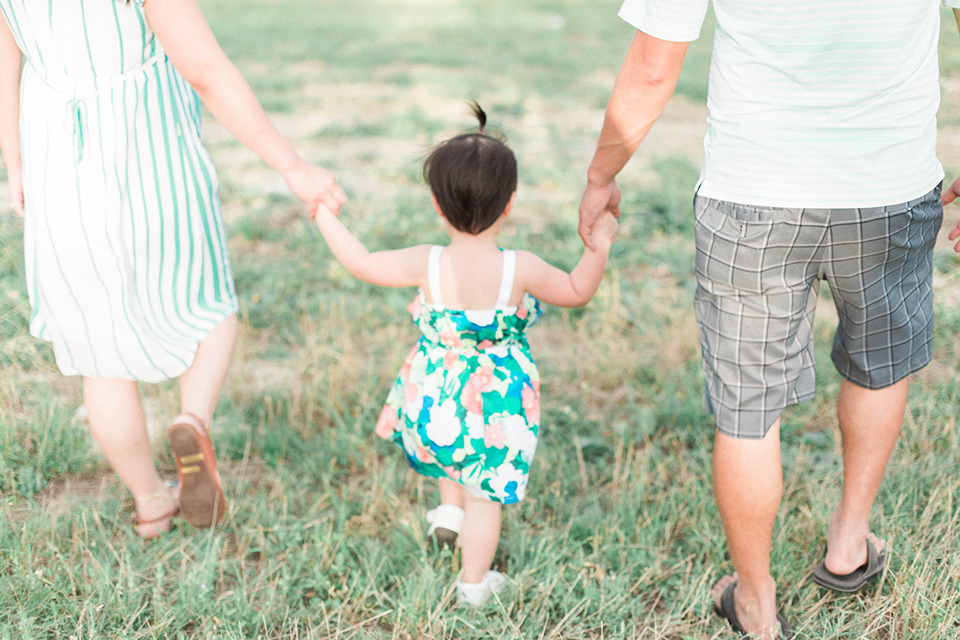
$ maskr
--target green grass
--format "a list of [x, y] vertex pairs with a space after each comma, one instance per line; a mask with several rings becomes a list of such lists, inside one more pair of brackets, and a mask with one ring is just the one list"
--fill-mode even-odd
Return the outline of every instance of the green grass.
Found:
[[[501, 599], [476, 612], [451, 605], [458, 558], [425, 550], [423, 512], [437, 502], [436, 486], [409, 471], [400, 453], [372, 433], [386, 391], [416, 334], [404, 309], [413, 292], [373, 288], [348, 277], [274, 177], [208, 119], [206, 134], [221, 177], [242, 322], [235, 360], [217, 415], [216, 440], [231, 506], [224, 525], [211, 533], [184, 526], [150, 544], [133, 536], [130, 499], [95, 450], [73, 411], [81, 402], [78, 381], [58, 375], [49, 347], [28, 337], [21, 224], [8, 215], [0, 220], [0, 638], [621, 638], [686, 640], [728, 637], [705, 595], [712, 581], [731, 568], [710, 485], [711, 419], [699, 408], [702, 379], [692, 306], [693, 270], [691, 195], [700, 159], [679, 148], [645, 148], [622, 177], [625, 216], [607, 280], [586, 310], [551, 309], [529, 336], [543, 374], [543, 428], [527, 501], [505, 510], [503, 539], [495, 565], [514, 579]], [[334, 169], [352, 196], [343, 218], [374, 249], [444, 239], [418, 174], [424, 152], [433, 142], [471, 126], [463, 100], [478, 98], [519, 154], [521, 186], [503, 241], [570, 268], [578, 257], [574, 213], [606, 97], [632, 31], [614, 16], [620, 1], [420, 1], [390, 2], [205, 0], [201, 5], [220, 39], [300, 150]], [[893, 543], [892, 568], [881, 583], [854, 597], [827, 594], [808, 579], [822, 549], [826, 521], [839, 495], [838, 438], [831, 413], [840, 381], [828, 362], [832, 328], [825, 318], [817, 324], [818, 397], [784, 414], [784, 500], [774, 536], [773, 566], [784, 610], [804, 638], [937, 639], [960, 635], [960, 505], [959, 361], [960, 277], [955, 259], [943, 248], [935, 255], [938, 301], [933, 365], [915, 378], [906, 425], [874, 509], [873, 528]], [[692, 48], [681, 85], [680, 117], [701, 132], [709, 36]], [[176, 384], [144, 385], [149, 410], [161, 423], [175, 414]], [[960, 46], [945, 24], [946, 81], [960, 76]], [[175, 472], [162, 443], [157, 457], [166, 476]]]

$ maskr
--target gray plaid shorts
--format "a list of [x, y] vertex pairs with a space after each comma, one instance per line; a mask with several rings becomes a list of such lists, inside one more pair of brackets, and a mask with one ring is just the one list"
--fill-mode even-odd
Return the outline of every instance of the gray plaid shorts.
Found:
[[831, 358], [842, 377], [868, 389], [886, 388], [929, 363], [933, 324], [932, 301], [932, 250], [943, 218], [939, 185], [923, 197], [900, 205], [861, 209], [791, 209], [740, 205], [699, 196], [695, 198], [696, 271], [697, 287], [694, 300], [705, 372], [704, 409], [714, 414], [718, 431], [737, 438], [762, 438], [787, 406], [815, 396], [813, 321], [820, 279], [828, 282], [839, 316]]

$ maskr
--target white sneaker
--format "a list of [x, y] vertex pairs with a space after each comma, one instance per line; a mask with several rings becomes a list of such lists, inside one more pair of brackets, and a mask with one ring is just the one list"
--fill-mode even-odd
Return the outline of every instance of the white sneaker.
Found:
[[441, 504], [436, 508], [427, 512], [426, 519], [430, 526], [427, 532], [428, 541], [432, 539], [438, 546], [453, 548], [457, 545], [464, 517], [464, 510], [454, 505]]
[[457, 583], [457, 603], [475, 607], [480, 607], [488, 600], [491, 594], [501, 592], [506, 586], [507, 582], [507, 578], [503, 573], [491, 570], [487, 572], [483, 580], [479, 583], [465, 583], [461, 581]]

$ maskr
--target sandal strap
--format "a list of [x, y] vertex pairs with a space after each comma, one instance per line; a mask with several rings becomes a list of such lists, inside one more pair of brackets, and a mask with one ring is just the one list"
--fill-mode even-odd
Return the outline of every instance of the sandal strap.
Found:
[[163, 490], [159, 490], [152, 493], [134, 497], [135, 502], [148, 502], [155, 499], [162, 497], [167, 497], [171, 498], [173, 497], [170, 492], [165, 489]]
[[187, 417], [197, 422], [203, 429], [206, 433], [210, 434], [210, 428], [209, 424], [197, 415], [191, 412], [182, 412], [174, 419], [173, 424], [179, 422], [182, 417]]
[[464, 510], [454, 505], [442, 504], [437, 507], [426, 514], [426, 518], [430, 526], [427, 532], [427, 536], [432, 535], [437, 528], [444, 528], [459, 534], [461, 531], [464, 518]]
[[136, 525], [149, 525], [156, 524], [163, 520], [171, 518], [177, 514], [179, 510], [179, 505], [175, 505], [172, 509], [162, 515], [148, 519], [142, 519], [139, 515], [135, 516], [135, 521]]

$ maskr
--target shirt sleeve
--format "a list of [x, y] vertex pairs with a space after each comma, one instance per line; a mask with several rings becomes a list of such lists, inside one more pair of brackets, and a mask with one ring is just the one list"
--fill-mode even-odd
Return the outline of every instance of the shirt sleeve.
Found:
[[942, 5], [945, 7], [955, 9], [960, 9], [960, 0], [941, 0]]
[[[662, 40], [677, 42], [691, 42], [698, 38], [707, 10], [708, 0], [625, 0], [619, 12], [621, 18], [638, 30]], [[941, 0], [945, 2], [955, 2], [960, 5], [960, 0]]]

